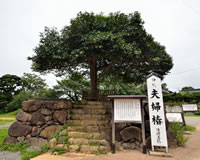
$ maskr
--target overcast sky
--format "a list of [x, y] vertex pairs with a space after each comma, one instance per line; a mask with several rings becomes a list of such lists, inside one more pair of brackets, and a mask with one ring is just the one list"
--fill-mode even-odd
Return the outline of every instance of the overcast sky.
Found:
[[[98, 13], [102, 12], [105, 14], [112, 12], [120, 11], [124, 13], [132, 13], [135, 11], [139, 11], [145, 23], [145, 27], [148, 33], [152, 34], [155, 40], [159, 42], [166, 47], [167, 52], [173, 57], [174, 66], [169, 75], [167, 75], [164, 81], [167, 83], [169, 89], [176, 91], [185, 86], [192, 86], [195, 88], [200, 88], [200, 0], [122, 0], [101, 0], [97, 1], [93, 0], [0, 0], [0, 76], [7, 74], [14, 74], [20, 76], [22, 76], [24, 72], [31, 73], [31, 62], [26, 59], [34, 54], [33, 50], [39, 41], [39, 33], [44, 31], [44, 26], [52, 27], [56, 27], [60, 30], [64, 26], [69, 24], [71, 18], [75, 18], [78, 12], [85, 11]], [[46, 76], [47, 82], [50, 86], [54, 85], [56, 83], [55, 78], [51, 75]]]

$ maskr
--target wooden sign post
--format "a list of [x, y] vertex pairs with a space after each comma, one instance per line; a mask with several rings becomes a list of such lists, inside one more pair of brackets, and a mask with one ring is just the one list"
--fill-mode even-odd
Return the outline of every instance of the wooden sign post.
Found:
[[112, 153], [115, 153], [115, 123], [139, 123], [141, 124], [142, 132], [143, 150], [143, 153], [146, 153], [146, 146], [145, 133], [144, 116], [143, 99], [147, 99], [145, 95], [111, 95], [107, 97], [112, 100], [112, 136], [111, 134], [112, 139], [111, 150], [112, 148]]
[[166, 127], [164, 111], [163, 98], [161, 84], [161, 80], [157, 75], [153, 73], [154, 74], [149, 75], [147, 81], [148, 98], [150, 122], [151, 136], [152, 151], [154, 151], [154, 147], [157, 146], [162, 146], [166, 148], [166, 152], [168, 153], [168, 145], [167, 140]]

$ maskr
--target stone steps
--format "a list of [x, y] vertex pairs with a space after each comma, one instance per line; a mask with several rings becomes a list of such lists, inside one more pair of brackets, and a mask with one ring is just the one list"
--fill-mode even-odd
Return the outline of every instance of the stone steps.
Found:
[[105, 140], [92, 139], [78, 138], [69, 138], [69, 140], [68, 140], [70, 144], [80, 145], [78, 144], [83, 145], [95, 145], [99, 146], [100, 145], [105, 145], [103, 146], [109, 145], [109, 142]]
[[77, 138], [75, 137], [80, 138], [91, 139], [89, 138], [96, 139], [100, 139], [101, 138], [101, 134], [97, 132], [95, 133], [96, 132], [91, 133], [83, 132], [68, 132], [68, 136], [69, 138], [72, 137]]
[[85, 126], [87, 127], [79, 126], [68, 126], [68, 129], [66, 130], [70, 131], [74, 131], [85, 132], [90, 132], [88, 133], [93, 132], [101, 132], [107, 130], [109, 130], [109, 127], [103, 126]]
[[92, 126], [108, 126], [108, 120], [103, 120], [105, 121], [99, 120], [100, 121], [90, 120], [68, 120], [67, 124], [70, 126], [85, 126], [83, 127]]
[[79, 115], [103, 115], [107, 114], [108, 110], [107, 112], [107, 109], [98, 108], [88, 109], [84, 109], [86, 108], [82, 109], [72, 109], [71, 111], [72, 115], [78, 114]]
[[87, 104], [83, 105], [74, 105], [72, 110], [71, 111], [70, 120], [67, 121], [68, 127], [67, 129], [68, 133], [69, 150], [71, 152], [93, 153], [97, 154], [98, 153], [108, 153], [110, 150], [110, 146], [108, 141], [106, 141], [110, 138], [107, 136], [109, 132], [109, 115], [108, 113], [109, 103], [93, 102], [88, 102]]
[[102, 102], [94, 101], [87, 101], [87, 104], [90, 105], [101, 105], [108, 106], [112, 103], [106, 101]]
[[74, 105], [73, 108], [78, 109], [83, 109], [81, 108], [88, 109], [108, 109], [108, 106], [102, 105]]
[[71, 118], [73, 120], [103, 120], [108, 119], [108, 115], [83, 115], [75, 114], [77, 115], [72, 115]]
[[103, 146], [97, 146], [83, 145], [70, 145], [69, 147], [69, 151], [72, 152], [78, 152], [91, 154], [102, 153], [107, 153], [108, 149], [107, 151], [107, 147]]

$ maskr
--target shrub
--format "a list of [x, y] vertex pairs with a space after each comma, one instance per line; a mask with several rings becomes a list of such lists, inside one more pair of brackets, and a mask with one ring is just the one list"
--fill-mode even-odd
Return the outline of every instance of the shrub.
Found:
[[20, 93], [14, 96], [12, 101], [6, 106], [5, 110], [6, 112], [10, 112], [18, 109], [21, 108], [21, 103], [24, 101], [30, 99], [28, 98], [32, 98], [32, 93], [23, 91], [20, 92]]
[[184, 134], [185, 128], [181, 123], [173, 122], [171, 124], [170, 122], [170, 127], [173, 132], [175, 135], [179, 146], [184, 146], [184, 145], [187, 141], [188, 140], [185, 136], [184, 138]]
[[180, 103], [184, 104], [182, 103], [199, 103], [200, 99], [200, 93], [195, 93], [183, 92], [185, 93], [178, 92], [180, 93], [165, 94], [164, 95], [164, 101], [167, 102]]
[[196, 128], [192, 126], [188, 125], [185, 126], [185, 131], [191, 131], [192, 132], [196, 130]]

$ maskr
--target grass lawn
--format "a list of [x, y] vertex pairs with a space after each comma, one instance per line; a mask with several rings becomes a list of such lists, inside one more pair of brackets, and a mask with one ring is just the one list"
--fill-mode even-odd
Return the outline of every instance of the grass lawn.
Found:
[[22, 111], [23, 110], [19, 109], [17, 110], [12, 112], [0, 114], [0, 119], [7, 118], [15, 118], [18, 113]]
[[16, 120], [14, 119], [2, 119], [4, 120], [0, 119], [0, 125], [4, 125], [8, 123], [14, 122]]
[[17, 110], [12, 112], [0, 114], [0, 125], [4, 125], [8, 123], [12, 122], [16, 120], [16, 117], [17, 113], [18, 113], [22, 110], [20, 109]]
[[8, 129], [0, 129], [0, 146], [3, 142], [4, 138], [8, 136]]
[[184, 114], [184, 117], [200, 117], [200, 115], [196, 115]]

